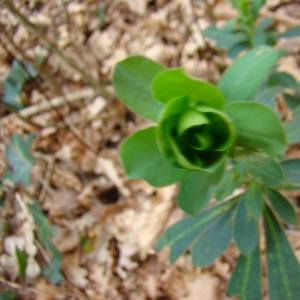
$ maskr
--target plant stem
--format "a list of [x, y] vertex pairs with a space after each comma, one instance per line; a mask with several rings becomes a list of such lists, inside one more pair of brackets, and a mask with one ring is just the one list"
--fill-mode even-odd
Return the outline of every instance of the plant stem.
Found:
[[14, 114], [20, 119], [31, 126], [33, 126], [39, 129], [40, 129], [44, 128], [45, 127], [34, 122], [28, 118], [25, 117], [19, 114], [18, 110], [13, 107], [10, 105], [2, 101], [0, 101], [0, 105]]

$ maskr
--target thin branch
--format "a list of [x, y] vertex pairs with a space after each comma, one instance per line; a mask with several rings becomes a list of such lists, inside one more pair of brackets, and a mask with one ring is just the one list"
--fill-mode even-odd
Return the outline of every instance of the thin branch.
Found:
[[66, 56], [57, 46], [54, 42], [47, 37], [41, 29], [31, 22], [16, 8], [11, 0], [4, 0], [4, 2], [12, 13], [19, 17], [23, 24], [28, 28], [38, 37], [44, 41], [50, 47], [52, 51], [56, 54], [66, 63], [79, 73], [82, 77], [102, 94], [106, 99], [110, 99], [112, 96], [106, 88], [101, 82], [96, 80], [91, 76], [87, 73], [80, 67], [71, 59]]
[[5, 279], [1, 277], [0, 278], [0, 282], [6, 286], [14, 290], [22, 290], [22, 292], [29, 293], [38, 293], [38, 291], [34, 288], [24, 287], [16, 283], [8, 281]]
[[10, 105], [2, 101], [0, 101], [0, 106], [8, 110], [15, 115], [20, 119], [29, 125], [35, 127], [39, 129], [43, 129], [45, 127], [43, 126], [38, 124], [28, 118], [25, 117], [20, 114], [19, 111]]
[[[54, 89], [56, 89], [59, 93], [63, 95], [61, 99], [62, 99], [63, 104], [67, 105], [70, 108], [69, 103], [60, 85], [57, 84], [47, 69], [45, 68], [42, 69], [40, 65], [36, 63], [37, 62], [28, 57], [24, 54], [21, 51], [14, 43], [7, 33], [4, 31], [3, 33], [8, 40], [15, 49], [22, 57], [29, 62], [31, 62], [37, 70], [43, 74], [52, 85]], [[56, 111], [57, 114], [61, 120], [60, 124], [60, 128], [69, 128], [74, 137], [82, 143], [87, 147], [94, 153], [98, 152], [96, 148], [88, 141], [84, 138], [80, 132], [73, 126], [69, 124], [68, 123], [57, 107], [53, 106], [50, 100], [46, 99], [48, 105], [52, 110]], [[105, 104], [109, 104], [114, 98], [111, 97]], [[55, 127], [57, 126], [55, 125], [50, 125]]]

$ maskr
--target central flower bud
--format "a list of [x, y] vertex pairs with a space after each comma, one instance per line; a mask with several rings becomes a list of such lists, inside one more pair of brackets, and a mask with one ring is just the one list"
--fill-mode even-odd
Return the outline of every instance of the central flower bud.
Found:
[[182, 96], [169, 101], [161, 116], [157, 132], [157, 142], [161, 151], [165, 157], [173, 160], [173, 164], [184, 168], [197, 170], [210, 167], [219, 162], [226, 154], [232, 145], [235, 139], [235, 130], [229, 117], [221, 111], [211, 107], [200, 105], [190, 104], [187, 96]]

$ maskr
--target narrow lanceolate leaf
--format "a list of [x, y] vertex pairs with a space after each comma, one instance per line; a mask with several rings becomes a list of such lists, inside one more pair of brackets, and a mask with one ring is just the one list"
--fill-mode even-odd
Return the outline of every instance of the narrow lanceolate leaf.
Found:
[[229, 201], [202, 211], [195, 217], [188, 217], [171, 226], [159, 239], [155, 246], [156, 249], [159, 250], [169, 245], [171, 248], [170, 260], [172, 263], [177, 260], [199, 235], [213, 224], [233, 206], [237, 199], [234, 199]]
[[257, 18], [259, 11], [264, 5], [265, 4], [265, 0], [254, 0], [252, 3], [251, 7], [251, 11], [255, 19], [256, 18]]
[[275, 190], [273, 189], [265, 189], [266, 193], [267, 196], [269, 200], [275, 211], [281, 219], [287, 223], [295, 225], [299, 224], [298, 223], [298, 221], [296, 213], [293, 206], [292, 205], [284, 196]]
[[281, 188], [290, 189], [300, 189], [300, 159], [287, 159], [289, 160], [281, 161], [280, 165], [283, 171], [284, 176], [284, 180], [281, 186], [280, 185]]
[[256, 182], [252, 181], [249, 185], [247, 190], [245, 194], [246, 202], [248, 209], [254, 218], [257, 220], [260, 218], [264, 205], [264, 201], [262, 193], [260, 187]]
[[31, 213], [33, 217], [38, 229], [37, 235], [42, 245], [54, 253], [58, 252], [51, 239], [52, 239], [53, 233], [49, 220], [43, 211], [41, 206], [40, 205], [37, 200], [34, 200], [34, 201], [33, 205], [28, 205], [28, 208]]
[[240, 43], [235, 45], [232, 47], [228, 49], [227, 54], [228, 57], [233, 59], [234, 58], [243, 50], [247, 48], [248, 47], [248, 43], [244, 42], [245, 43]]
[[190, 106], [194, 106], [193, 104], [201, 105], [205, 105], [217, 109], [222, 109], [224, 105], [225, 100], [224, 96], [220, 90], [213, 85], [207, 82], [188, 76], [184, 73], [183, 69], [173, 69], [167, 70], [161, 73], [154, 79], [152, 87], [155, 98], [164, 103], [168, 103], [172, 99], [181, 96], [188, 96], [190, 101]]
[[198, 171], [190, 172], [188, 176], [182, 180], [179, 191], [177, 197], [176, 202], [179, 207], [187, 213], [191, 215], [196, 215], [199, 211], [210, 199], [213, 190], [212, 186], [217, 184], [221, 178], [224, 172], [225, 164], [225, 159], [215, 171], [214, 173], [210, 173], [203, 171]]
[[17, 247], [15, 251], [16, 252], [16, 256], [18, 261], [19, 268], [19, 272], [24, 278], [26, 275], [26, 271], [28, 255], [24, 249], [23, 250], [19, 250]]
[[284, 150], [286, 146], [286, 139], [284, 130], [279, 119], [271, 109], [259, 103], [248, 102], [250, 103], [234, 103], [225, 107], [225, 111], [231, 119], [236, 129], [236, 133], [237, 135], [235, 144], [256, 151], [262, 151], [271, 156], [276, 156], [281, 154]]
[[275, 63], [278, 57], [276, 52], [273, 48], [266, 46], [260, 46], [250, 51], [235, 61], [225, 72], [218, 85], [222, 92], [224, 93], [227, 103], [249, 100], [261, 84], [264, 82]]
[[273, 87], [265, 89], [255, 96], [252, 100], [252, 101], [261, 103], [269, 107], [270, 109], [275, 110], [276, 104], [276, 97], [279, 93], [283, 92], [283, 88], [279, 86], [274, 86], [276, 87]]
[[41, 244], [52, 252], [52, 257], [48, 266], [43, 266], [43, 274], [48, 277], [52, 284], [57, 284], [63, 280], [64, 278], [60, 270], [61, 262], [61, 255], [58, 251], [55, 246], [52, 242], [53, 230], [47, 217], [43, 211], [42, 208], [35, 199], [33, 205], [28, 205], [28, 208], [32, 214], [38, 229], [37, 235]]
[[61, 282], [64, 278], [60, 270], [61, 262], [61, 254], [57, 254], [52, 257], [48, 266], [44, 266], [42, 270], [43, 275], [48, 277], [51, 283], [56, 285], [57, 284]]
[[205, 231], [204, 231], [196, 241], [191, 251], [192, 257], [193, 262], [196, 266], [203, 267], [210, 265], [213, 261], [225, 251], [229, 244], [232, 238], [233, 228], [233, 218], [236, 207], [237, 206], [233, 206]]
[[162, 110], [164, 106], [161, 102], [156, 100], [153, 95], [151, 89], [152, 82], [157, 75], [165, 70], [163, 66], [151, 60], [141, 56], [132, 56], [118, 63], [117, 64], [114, 70], [113, 79], [113, 83], [117, 97], [131, 109], [137, 113], [155, 122], [157, 122], [160, 111]]
[[239, 187], [241, 184], [240, 179], [235, 169], [233, 168], [231, 169], [226, 171], [220, 182], [216, 187], [214, 191], [217, 200], [220, 201], [231, 195], [235, 189]]
[[267, 39], [268, 37], [266, 32], [258, 28], [257, 27], [251, 37], [251, 45], [253, 48], [259, 46], [268, 44], [267, 43]]
[[234, 238], [237, 246], [241, 251], [245, 255], [246, 255], [252, 252], [257, 244], [258, 238], [258, 231], [256, 222], [253, 217], [250, 213], [247, 207], [245, 193], [238, 202], [234, 223]]
[[142, 178], [152, 185], [158, 187], [170, 185], [183, 179], [188, 175], [189, 171], [173, 167], [171, 160], [166, 159], [159, 150], [156, 143], [155, 134], [156, 127], [150, 127], [139, 131], [128, 137], [122, 144], [120, 150], [120, 156], [127, 175], [129, 178]]
[[284, 32], [279, 35], [279, 38], [283, 37], [287, 38], [299, 36], [300, 34], [300, 26], [296, 26]]
[[296, 90], [300, 88], [300, 85], [292, 75], [288, 73], [284, 72], [277, 72], [271, 75], [268, 81], [268, 83], [269, 85], [274, 86], [280, 86], [284, 88], [289, 88], [296, 89]]
[[215, 40], [217, 44], [216, 45], [217, 48], [223, 48], [228, 49], [236, 45], [247, 41], [247, 36], [246, 34], [241, 32], [236, 32], [234, 27], [232, 31], [226, 31], [222, 29], [218, 29], [215, 25], [212, 25], [208, 27], [203, 31], [204, 36], [209, 38]]
[[300, 105], [299, 98], [297, 94], [296, 95], [292, 95], [288, 93], [284, 93], [283, 95], [285, 100], [287, 103], [290, 109], [294, 110]]
[[288, 142], [289, 144], [293, 144], [299, 142], [300, 140], [300, 125], [299, 127], [300, 121], [300, 107], [298, 107], [294, 112], [291, 121], [286, 121], [284, 125], [287, 135]]
[[284, 232], [270, 209], [266, 208], [264, 212], [264, 222], [266, 237], [266, 245], [267, 267], [268, 291], [270, 300], [299, 300], [300, 266], [287, 239]]
[[241, 175], [250, 180], [253, 180], [263, 185], [268, 186], [278, 186], [283, 180], [283, 172], [278, 163], [272, 160], [268, 161], [255, 161], [248, 159], [245, 158], [237, 160], [236, 167], [237, 170]]
[[260, 254], [258, 242], [255, 250], [250, 254], [246, 256], [242, 254], [240, 256], [227, 287], [227, 293], [231, 296], [236, 295], [240, 295], [240, 300], [256, 300], [261, 299], [261, 273]]
[[33, 135], [30, 135], [26, 138], [20, 135], [15, 134], [11, 137], [10, 144], [6, 148], [5, 153], [10, 165], [10, 170], [6, 170], [4, 177], [16, 183], [23, 183], [28, 186], [31, 182], [31, 170], [35, 160], [31, 154], [31, 147], [33, 139]]

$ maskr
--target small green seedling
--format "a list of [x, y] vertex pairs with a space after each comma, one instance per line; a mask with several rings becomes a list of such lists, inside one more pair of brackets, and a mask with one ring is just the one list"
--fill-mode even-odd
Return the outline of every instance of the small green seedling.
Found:
[[[155, 246], [157, 250], [167, 246], [171, 248], [170, 261], [173, 262], [189, 248], [195, 266], [205, 267], [209, 265], [226, 250], [233, 239], [241, 253], [227, 289], [229, 295], [240, 294], [242, 300], [262, 299], [261, 286], [262, 267], [261, 262], [259, 220], [263, 219], [266, 242], [266, 269], [270, 299], [299, 299], [299, 290], [300, 270], [298, 262], [280, 224], [280, 220], [293, 226], [298, 224], [297, 216], [292, 205], [279, 189], [300, 189], [300, 159], [290, 159], [283, 157], [289, 141], [296, 142], [300, 141], [300, 135], [293, 135], [294, 139], [287, 139], [284, 128], [291, 127], [290, 123], [282, 124], [277, 114], [271, 108], [273, 104], [266, 105], [264, 97], [258, 97], [259, 93], [266, 92], [269, 88], [270, 75], [280, 54], [269, 46], [262, 46], [254, 49], [238, 59], [224, 74], [217, 87], [207, 82], [187, 76], [182, 69], [168, 69], [153, 61], [141, 56], [132, 56], [118, 63], [114, 69], [113, 83], [117, 96], [133, 111], [156, 123], [156, 125], [136, 132], [124, 140], [120, 148], [120, 156], [128, 178], [141, 178], [156, 187], [160, 187], [178, 183], [179, 189], [176, 199], [177, 205], [189, 215], [185, 218], [172, 226], [160, 237]], [[214, 196], [221, 203], [215, 204], [208, 203]], [[234, 190], [239, 190], [238, 196], [231, 196]], [[274, 101], [274, 97], [269, 102]]]
[[240, 17], [228, 20], [222, 28], [218, 28], [214, 25], [209, 26], [203, 33], [206, 37], [213, 39], [217, 42], [216, 46], [219, 48], [226, 49], [228, 57], [233, 58], [237, 56], [243, 49], [251, 49], [263, 45], [267, 45], [274, 46], [280, 38], [290, 38], [300, 35], [300, 26], [294, 27], [282, 33], [279, 33], [274, 26], [275, 20], [271, 17], [259, 18], [259, 11], [265, 4], [265, 0], [230, 0], [230, 1], [238, 11]]
[[15, 60], [13, 62], [12, 69], [6, 78], [4, 82], [4, 89], [3, 102], [7, 103], [16, 109], [22, 109], [25, 105], [21, 95], [23, 88], [24, 83], [30, 78], [37, 78], [38, 73], [35, 69], [31, 63], [25, 62], [22, 65], [19, 61]]

